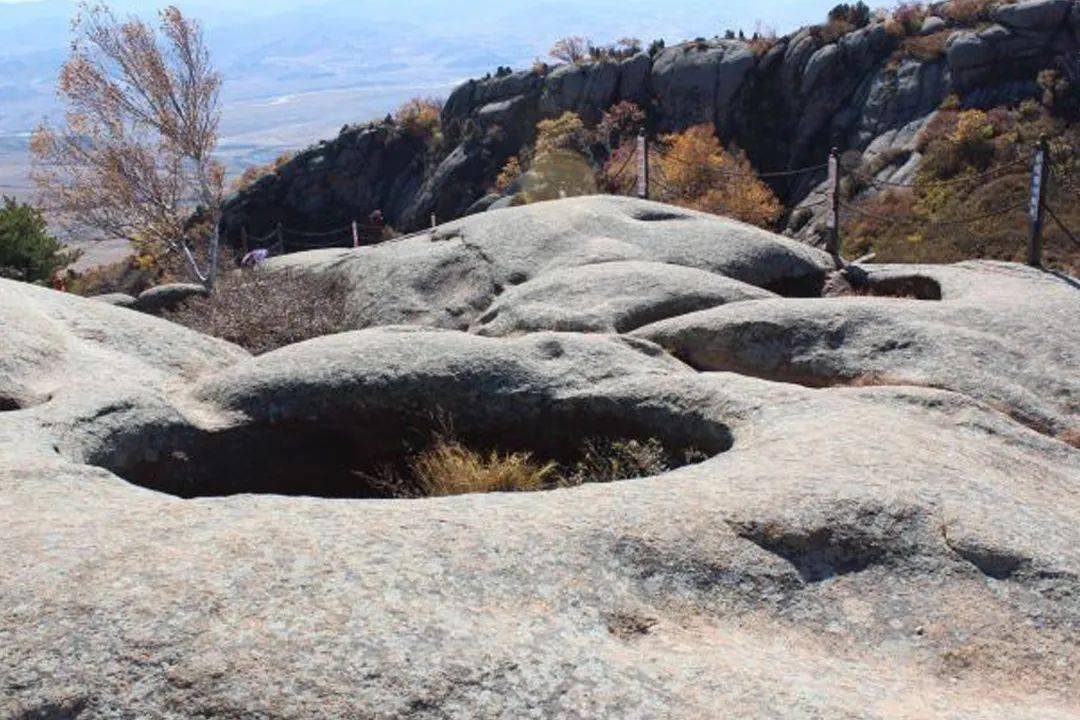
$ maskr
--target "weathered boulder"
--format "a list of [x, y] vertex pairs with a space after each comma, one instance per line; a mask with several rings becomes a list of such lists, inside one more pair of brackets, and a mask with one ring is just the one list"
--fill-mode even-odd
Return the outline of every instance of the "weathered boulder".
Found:
[[[39, 392], [37, 405], [0, 406], [0, 715], [15, 718], [199, 717], [700, 718], [1074, 717], [1079, 713], [1080, 573], [1080, 452], [958, 393], [916, 387], [808, 388], [725, 372], [697, 373], [647, 341], [619, 336], [542, 333], [507, 340], [425, 329], [382, 328], [322, 338], [257, 357], [160, 320], [59, 293], [0, 280], [0, 382]], [[363, 495], [361, 469], [439, 405], [454, 413], [463, 437], [556, 454], [574, 438], [605, 430], [697, 447], [710, 459], [661, 476], [529, 495], [499, 494], [430, 500], [335, 499], [316, 495]], [[1056, 323], [1059, 345], [1017, 344], [1030, 372], [1062, 387], [1061, 368], [1074, 368], [1076, 294], [1010, 265], [930, 269], [945, 299], [988, 329], [1002, 306], [989, 301], [996, 290]], [[765, 327], [781, 302], [810, 312], [842, 301], [760, 299], [711, 310], [759, 310]], [[950, 358], [957, 373], [972, 373], [997, 361], [974, 345]], [[1000, 316], [1004, 333], [1020, 322], [1014, 314]], [[872, 285], [900, 282], [890, 269]]]
[[720, 43], [706, 44], [692, 43], [669, 48], [661, 52], [654, 62], [650, 79], [665, 129], [678, 129], [705, 122], [717, 122], [718, 113], [723, 117], [729, 110], [729, 105], [741, 86], [746, 75], [754, 65], [754, 56], [742, 42], [725, 41]]
[[587, 123], [594, 124], [600, 120], [602, 110], [610, 106], [615, 100], [619, 82], [619, 67], [611, 61], [585, 64], [568, 64], [558, 67], [547, 76], [539, 101], [539, 111], [546, 115], [555, 115], [569, 110], [575, 112]]
[[1074, 5], [1073, 0], [1025, 0], [1015, 4], [1003, 4], [994, 9], [994, 19], [998, 22], [1009, 27], [1021, 30], [1055, 30], [1060, 27]]
[[858, 297], [817, 300], [771, 300], [721, 307], [664, 321], [638, 330], [635, 334], [659, 343], [701, 370], [740, 372], [779, 381], [818, 387], [853, 384], [930, 386], [958, 391], [1002, 409], [1029, 426], [1052, 435], [1069, 436], [1077, 432], [1080, 403], [1080, 379], [1074, 369], [1080, 364], [1080, 328], [1067, 320], [1079, 306], [1075, 280], [1020, 266], [974, 261], [950, 267], [884, 266], [871, 270], [860, 286], [868, 293], [909, 295], [923, 298]]
[[587, 265], [565, 269], [557, 269], [509, 289], [499, 296], [472, 327], [478, 334], [499, 336], [541, 330], [623, 333], [659, 320], [733, 302], [775, 297], [774, 293], [703, 270], [655, 262], [623, 261]]
[[[22, 283], [0, 281], [0, 405], [30, 416], [53, 432], [53, 443], [36, 447], [50, 457], [61, 451], [74, 458], [92, 457], [97, 442], [107, 441], [138, 454], [145, 450], [138, 441], [124, 439], [138, 427], [166, 427], [185, 424], [182, 415], [165, 398], [165, 387], [171, 380], [188, 379], [249, 357], [246, 351], [154, 317], [89, 299], [49, 291]], [[0, 445], [19, 442], [19, 430], [7, 425], [0, 426]]]
[[208, 295], [207, 287], [199, 284], [185, 283], [170, 283], [153, 287], [140, 293], [135, 300], [134, 308], [153, 315], [164, 311], [175, 309], [185, 302], [196, 297], [204, 297]]
[[[826, 254], [737, 221], [647, 201], [609, 196], [589, 196], [482, 213], [440, 226], [436, 231], [374, 247], [295, 254], [272, 260], [267, 266], [344, 276], [353, 288], [350, 295], [358, 327], [404, 323], [467, 330], [506, 290], [554, 272], [614, 261], [641, 261], [695, 269], [715, 275], [713, 287], [723, 284], [724, 278], [787, 294], [816, 294], [833, 262]], [[663, 296], [639, 300], [640, 313], [649, 304], [664, 305]]]
[[427, 147], [424, 140], [386, 123], [360, 127], [347, 127], [332, 141], [320, 143], [297, 154], [274, 171], [228, 199], [223, 210], [222, 232], [239, 249], [245, 231], [249, 239], [263, 238], [265, 247], [277, 242], [275, 231], [279, 223], [290, 230], [322, 231], [347, 225], [353, 221], [365, 221], [374, 210], [381, 210], [387, 222], [395, 227], [402, 224], [407, 206], [425, 180]]
[[123, 293], [108, 293], [100, 295], [92, 296], [91, 299], [111, 305], [119, 307], [130, 308], [134, 308], [137, 301], [134, 296]]
[[947, 24], [945, 20], [938, 16], [932, 15], [927, 15], [924, 19], [920, 30], [920, 34], [927, 36], [943, 31], [947, 28]]

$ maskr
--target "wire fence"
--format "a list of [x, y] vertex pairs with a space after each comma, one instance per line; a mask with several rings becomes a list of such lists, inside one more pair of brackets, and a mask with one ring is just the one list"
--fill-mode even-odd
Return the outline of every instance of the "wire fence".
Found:
[[[861, 168], [842, 168], [837, 150], [832, 151], [827, 162], [798, 167], [761, 172], [735, 167], [711, 168], [707, 176], [727, 180], [739, 179], [760, 181], [808, 178], [815, 186], [795, 209], [804, 208], [818, 213], [824, 207], [829, 249], [839, 259], [842, 212], [849, 217], [896, 225], [911, 224], [927, 230], [971, 226], [1024, 210], [1028, 211], [1031, 228], [1028, 252], [1029, 264], [1041, 264], [1045, 216], [1051, 220], [1070, 241], [1080, 246], [1078, 238], [1047, 202], [1047, 189], [1051, 179], [1068, 194], [1080, 189], [1080, 181], [1051, 166], [1047, 142], [1041, 141], [1031, 150], [1032, 160], [1021, 158], [995, 166], [983, 172], [919, 183], [882, 178]], [[842, 192], [841, 181], [846, 177], [863, 189], [916, 191], [930, 187], [985, 184], [1014, 174], [1025, 168], [1031, 169], [1031, 186], [1027, 197], [983, 212], [961, 217], [937, 219], [913, 216], [886, 216], [851, 202]], [[399, 241], [431, 232], [425, 229], [401, 236], [386, 237], [383, 223], [363, 223], [355, 221], [342, 226], [321, 230], [287, 228], [280, 224], [273, 230], [259, 237], [249, 237], [244, 228], [242, 239], [245, 252], [254, 248], [274, 254], [317, 249], [356, 247], [388, 241]], [[637, 174], [636, 193], [639, 197], [675, 198], [680, 194], [670, 185], [663, 169], [669, 162], [697, 169], [702, 166], [700, 160], [682, 157], [674, 151], [650, 146], [644, 136], [640, 136], [613, 173], [604, 173], [609, 189], [623, 188], [626, 172], [636, 165]], [[436, 218], [432, 214], [431, 227], [436, 227]]]
[[[1028, 242], [1028, 262], [1033, 265], [1041, 265], [1046, 218], [1050, 219], [1071, 242], [1080, 246], [1077, 236], [1051, 207], [1047, 199], [1051, 179], [1066, 195], [1080, 192], [1080, 179], [1070, 178], [1068, 172], [1051, 166], [1048, 143], [1043, 139], [1033, 147], [1021, 148], [1017, 159], [996, 165], [984, 171], [951, 178], [923, 180], [919, 183], [885, 178], [857, 167], [842, 168], [838, 151], [832, 150], [828, 162], [794, 168], [760, 172], [733, 167], [709, 168], [708, 178], [755, 180], [806, 178], [816, 186], [796, 208], [819, 212], [824, 207], [827, 233], [827, 247], [839, 260], [843, 212], [848, 220], [861, 219], [894, 225], [909, 225], [924, 229], [939, 229], [969, 227], [1026, 210], [1030, 227]], [[842, 182], [847, 177], [854, 185], [847, 188], [849, 194], [863, 189], [920, 191], [937, 188], [985, 185], [1030, 169], [1030, 185], [1023, 198], [1011, 199], [985, 211], [959, 217], [885, 216], [845, 198]], [[675, 198], [680, 195], [665, 176], [664, 168], [674, 164], [698, 169], [702, 167], [701, 159], [683, 158], [676, 152], [659, 147], [649, 148], [643, 137], [639, 137], [639, 144], [618, 170], [616, 177], [621, 176], [635, 155], [639, 157], [639, 174], [644, 173], [648, 181], [639, 188], [639, 197]], [[1022, 157], [1030, 152], [1030, 160]]]

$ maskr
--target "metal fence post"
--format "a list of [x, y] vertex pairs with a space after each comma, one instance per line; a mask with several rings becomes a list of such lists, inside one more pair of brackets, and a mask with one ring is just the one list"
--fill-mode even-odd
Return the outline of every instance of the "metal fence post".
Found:
[[354, 219], [351, 224], [352, 235], [353, 239], [353, 247], [358, 248], [360, 244], [360, 240], [358, 227], [357, 223]]
[[826, 250], [835, 258], [840, 256], [840, 233], [839, 222], [840, 182], [839, 153], [837, 148], [832, 148], [829, 155], [828, 166], [827, 212], [826, 225], [827, 231]]
[[649, 172], [648, 149], [648, 142], [644, 130], [641, 130], [637, 138], [638, 170], [637, 195], [642, 199], [649, 199]]
[[1042, 267], [1043, 237], [1045, 197], [1049, 166], [1049, 148], [1046, 138], [1042, 136], [1036, 149], [1033, 161], [1031, 185], [1031, 193], [1029, 209], [1030, 229], [1027, 258], [1028, 264], [1033, 267]]
[[279, 222], [276, 227], [276, 233], [279, 245], [283, 254], [284, 254], [286, 250], [284, 236], [284, 232], [283, 228], [282, 223]]

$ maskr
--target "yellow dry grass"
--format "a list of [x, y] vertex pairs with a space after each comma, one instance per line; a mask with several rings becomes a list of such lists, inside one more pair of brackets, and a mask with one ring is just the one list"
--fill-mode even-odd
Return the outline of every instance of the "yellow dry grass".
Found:
[[530, 453], [506, 453], [492, 452], [486, 457], [454, 440], [439, 437], [433, 446], [412, 460], [410, 465], [421, 496], [443, 496], [478, 493], [535, 491], [545, 489], [557, 483], [557, 464], [553, 462], [542, 464], [534, 459]]

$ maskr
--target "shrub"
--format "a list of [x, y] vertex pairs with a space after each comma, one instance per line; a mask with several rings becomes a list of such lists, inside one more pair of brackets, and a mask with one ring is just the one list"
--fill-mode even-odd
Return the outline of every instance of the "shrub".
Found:
[[579, 485], [589, 483], [606, 483], [629, 479], [659, 475], [669, 470], [668, 455], [662, 444], [655, 438], [643, 442], [636, 440], [587, 440], [582, 447], [583, 457], [576, 464], [572, 472], [567, 477], [565, 483], [572, 485]]
[[262, 178], [268, 175], [279, 173], [282, 167], [288, 163], [295, 157], [295, 152], [287, 151], [282, 153], [271, 162], [261, 165], [247, 167], [231, 184], [231, 192], [238, 192], [250, 186]]
[[224, 339], [259, 354], [316, 337], [348, 331], [355, 328], [354, 315], [348, 304], [348, 285], [342, 280], [319, 274], [300, 273], [296, 271], [257, 268], [237, 271], [223, 275], [209, 297], [192, 299], [184, 306], [165, 315], [167, 319], [203, 333]]
[[529, 452], [477, 451], [457, 438], [450, 418], [436, 414], [436, 428], [425, 448], [413, 451], [395, 465], [385, 465], [373, 474], [356, 472], [357, 477], [386, 496], [400, 498], [436, 497], [497, 492], [531, 492], [578, 486], [591, 483], [606, 483], [658, 475], [675, 466], [703, 461], [705, 456], [691, 449], [674, 461], [658, 440], [594, 439], [586, 440], [579, 449], [580, 459], [571, 465], [539, 459]]
[[612, 151], [608, 160], [598, 174], [597, 185], [600, 191], [608, 194], [627, 195], [632, 193], [637, 186], [638, 164], [634, 158], [636, 151], [635, 144], [631, 142], [624, 142]]
[[401, 105], [394, 115], [394, 119], [397, 125], [410, 135], [421, 139], [434, 146], [441, 144], [441, 118], [442, 101], [432, 98], [414, 97]]
[[1037, 83], [1042, 91], [1042, 102], [1045, 107], [1067, 119], [1074, 120], [1080, 117], [1080, 87], [1076, 87], [1061, 71], [1054, 69], [1044, 69], [1037, 75]]
[[[1052, 171], [1047, 190], [1047, 203], [1067, 227], [1080, 226], [1080, 209], [1068, 180], [1080, 173], [1080, 127], [1043, 109], [1036, 103], [1023, 103], [1015, 109], [1000, 107], [985, 111], [939, 111], [918, 136], [917, 149], [924, 155], [911, 190], [885, 192], [856, 202], [854, 207], [875, 217], [847, 214], [842, 234], [846, 254], [854, 257], [874, 250], [879, 262], [954, 262], [978, 257], [1023, 262], [1028, 228], [1026, 201], [1030, 186], [1030, 148], [1042, 134], [1050, 140]], [[1045, 226], [1045, 265], [1075, 274], [1080, 270], [1080, 250], [1054, 222]], [[1014, 205], [1008, 213], [983, 217]], [[967, 218], [982, 218], [968, 223]]]
[[112, 293], [122, 293], [134, 296], [160, 283], [165, 273], [151, 254], [132, 255], [117, 262], [88, 269], [82, 272], [68, 271], [65, 281], [66, 289], [70, 292], [84, 296], [91, 296]]
[[501, 453], [494, 451], [485, 456], [468, 448], [452, 438], [438, 437], [433, 446], [409, 462], [416, 493], [421, 496], [432, 497], [479, 493], [539, 491], [556, 485], [558, 465], [554, 462], [541, 463], [535, 460], [530, 453]]
[[648, 54], [652, 57], [656, 56], [665, 49], [665, 41], [662, 39], [658, 39], [651, 42], [648, 50]]
[[955, 22], [963, 24], [973, 24], [977, 22], [989, 20], [991, 9], [994, 4], [994, 0], [951, 0], [942, 6], [940, 11], [943, 16]]
[[557, 118], [540, 121], [537, 125], [537, 136], [535, 148], [537, 154], [558, 150], [580, 150], [585, 148], [587, 141], [584, 124], [580, 117], [575, 112], [567, 111]]
[[831, 22], [841, 21], [849, 24], [857, 28], [862, 28], [869, 24], [871, 11], [868, 5], [861, 0], [854, 4], [842, 3], [835, 6], [828, 14], [828, 20]]
[[621, 101], [605, 111], [595, 130], [597, 140], [608, 148], [620, 144], [625, 139], [635, 137], [646, 121], [646, 115], [637, 104], [629, 101]]
[[497, 177], [495, 181], [494, 187], [497, 192], [504, 194], [508, 191], [513, 183], [522, 175], [523, 171], [521, 164], [517, 156], [512, 156], [506, 162]]
[[961, 105], [961, 98], [955, 93], [950, 93], [940, 104], [939, 109], [945, 111], [955, 111], [960, 109]]
[[960, 112], [957, 118], [957, 123], [951, 139], [962, 161], [978, 169], [984, 169], [993, 157], [995, 149], [992, 141], [996, 133], [996, 128], [986, 113], [980, 110], [974, 109]]
[[579, 151], [565, 149], [556, 149], [537, 153], [531, 164], [529, 171], [521, 176], [522, 189], [518, 196], [520, 204], [526, 204], [562, 198], [595, 194], [597, 190], [595, 169]]
[[926, 16], [926, 10], [921, 3], [900, 3], [890, 14], [886, 22], [886, 33], [898, 37], [917, 35], [921, 30], [923, 22]]
[[549, 51], [549, 55], [557, 60], [566, 63], [576, 64], [585, 60], [588, 56], [591, 43], [589, 39], [581, 36], [571, 36], [557, 40]]
[[616, 52], [619, 57], [626, 58], [634, 56], [641, 52], [642, 48], [641, 40], [635, 37], [622, 37], [616, 43]]
[[838, 20], [834, 21], [830, 21], [823, 25], [816, 26], [810, 29], [820, 43], [826, 45], [834, 43], [855, 30], [855, 26], [848, 22], [843, 20]]
[[910, 58], [922, 62], [932, 62], [944, 56], [948, 40], [951, 35], [951, 31], [945, 30], [928, 36], [916, 35], [905, 37], [893, 58], [894, 64], [903, 58]]
[[758, 20], [754, 34], [748, 44], [751, 50], [755, 55], [760, 56], [765, 54], [774, 47], [779, 41], [777, 33], [774, 27], [764, 25]]
[[5, 196], [0, 211], [0, 277], [35, 283], [43, 283], [52, 279], [58, 271], [76, 261], [82, 252], [67, 248], [49, 234], [44, 216], [37, 208]]
[[712, 213], [725, 215], [763, 227], [771, 226], [782, 214], [782, 206], [769, 187], [758, 178], [745, 154], [726, 151], [715, 136], [712, 124], [703, 124], [691, 128], [681, 133], [667, 136], [662, 140], [667, 149], [655, 165], [663, 187], [662, 198], [672, 203]]

